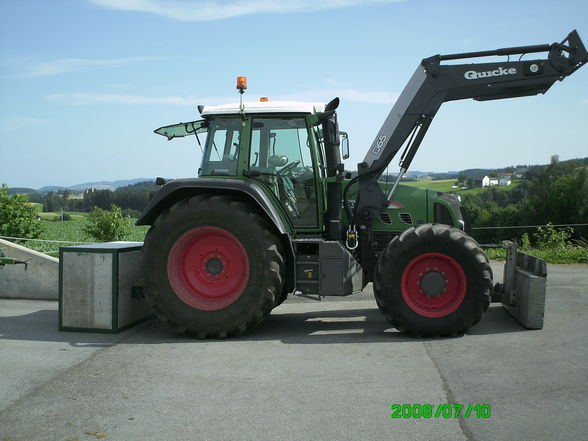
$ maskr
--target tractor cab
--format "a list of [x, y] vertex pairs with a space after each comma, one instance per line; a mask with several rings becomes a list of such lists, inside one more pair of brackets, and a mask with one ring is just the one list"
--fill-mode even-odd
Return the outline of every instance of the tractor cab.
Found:
[[202, 178], [241, 179], [254, 180], [281, 208], [282, 214], [294, 230], [322, 231], [322, 214], [324, 210], [326, 195], [321, 183], [340, 160], [339, 147], [339, 136], [334, 109], [327, 111], [325, 104], [296, 102], [272, 102], [263, 97], [259, 102], [254, 102], [200, 107], [202, 120], [162, 127], [154, 131], [170, 139], [194, 134], [202, 150], [202, 159], [198, 174]]

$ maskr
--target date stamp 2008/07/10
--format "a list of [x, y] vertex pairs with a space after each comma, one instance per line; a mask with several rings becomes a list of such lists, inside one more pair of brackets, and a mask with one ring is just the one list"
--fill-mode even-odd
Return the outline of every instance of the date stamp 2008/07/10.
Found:
[[477, 418], [486, 419], [491, 416], [491, 408], [489, 404], [470, 404], [448, 403], [443, 403], [438, 405], [428, 404], [392, 404], [390, 407], [391, 411], [390, 418], [396, 419], [407, 418], [421, 418], [425, 419], [430, 418], [443, 418], [447, 419], [452, 418]]

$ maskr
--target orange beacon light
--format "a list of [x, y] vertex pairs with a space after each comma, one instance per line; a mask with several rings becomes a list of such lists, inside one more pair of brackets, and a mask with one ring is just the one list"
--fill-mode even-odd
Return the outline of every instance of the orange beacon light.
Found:
[[236, 88], [242, 93], [243, 93], [243, 91], [247, 89], [247, 78], [243, 76], [239, 76], [238, 78], [237, 76], [237, 84]]

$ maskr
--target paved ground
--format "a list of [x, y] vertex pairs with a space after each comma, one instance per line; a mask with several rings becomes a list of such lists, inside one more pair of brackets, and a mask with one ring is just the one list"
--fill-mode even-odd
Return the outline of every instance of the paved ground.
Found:
[[[542, 331], [525, 331], [501, 307], [493, 304], [484, 320], [461, 339], [413, 340], [390, 329], [368, 294], [329, 302], [289, 301], [275, 311], [258, 329], [238, 338], [222, 341], [193, 341], [153, 320], [119, 335], [109, 335], [57, 332], [57, 302], [0, 300], [0, 441], [64, 441], [102, 439], [124, 441], [233, 440], [588, 440], [588, 385], [588, 266], [550, 266], [546, 323]], [[492, 413], [489, 419], [390, 419], [392, 403], [470, 404], [489, 403]]]

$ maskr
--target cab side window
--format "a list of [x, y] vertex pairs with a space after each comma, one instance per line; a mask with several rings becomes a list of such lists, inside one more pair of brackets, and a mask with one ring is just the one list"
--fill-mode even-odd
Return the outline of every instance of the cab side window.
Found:
[[204, 176], [211, 175], [228, 175], [232, 176], [236, 175], [240, 147], [241, 129], [241, 118], [219, 118], [213, 120], [210, 125], [207, 138], [202, 162], [200, 175]]
[[304, 118], [260, 118], [253, 118], [252, 124], [251, 145], [249, 168], [260, 172], [260, 178], [274, 193], [293, 223], [297, 227], [317, 227], [317, 208], [316, 189], [314, 177], [314, 167], [311, 154], [308, 130]]

